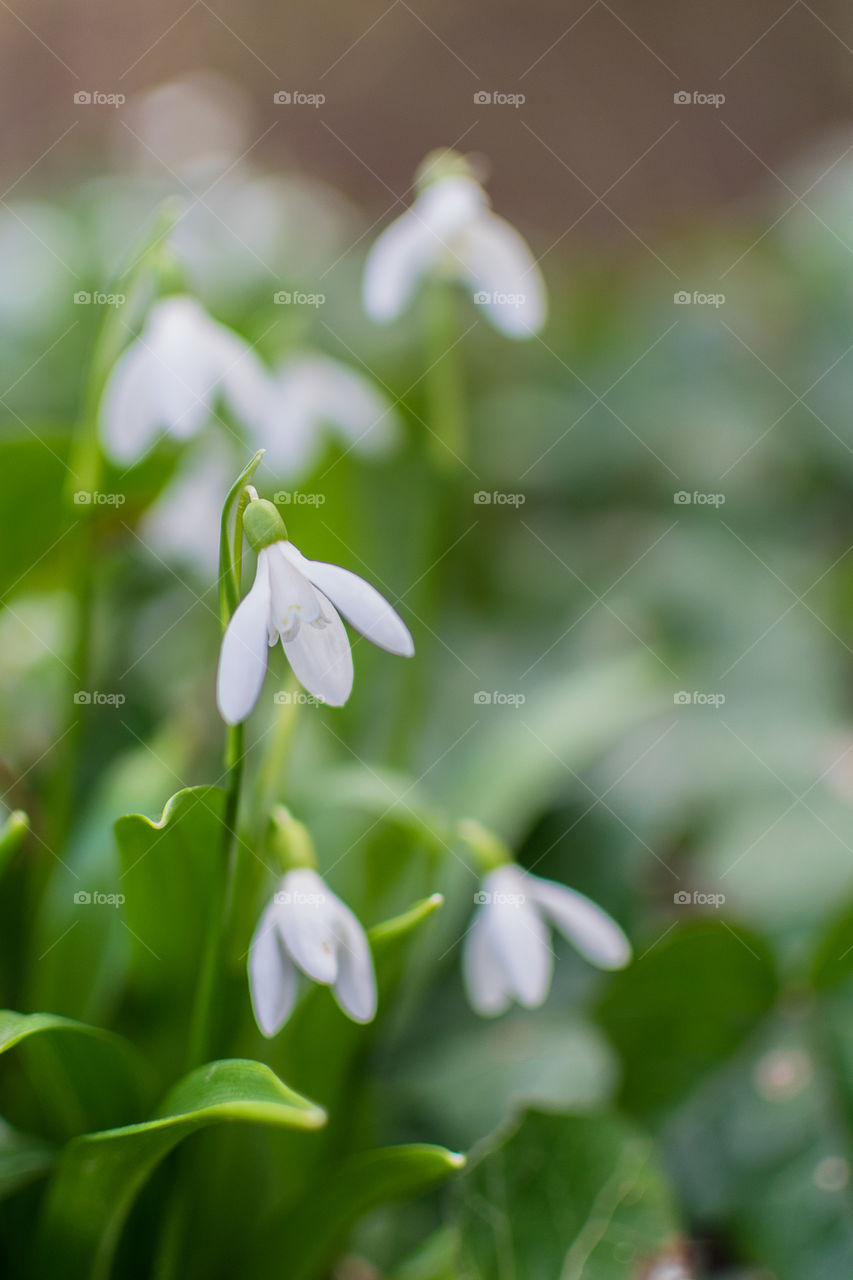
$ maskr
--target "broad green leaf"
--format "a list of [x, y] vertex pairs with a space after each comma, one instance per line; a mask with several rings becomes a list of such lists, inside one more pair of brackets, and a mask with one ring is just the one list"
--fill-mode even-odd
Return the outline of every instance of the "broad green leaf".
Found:
[[116, 854], [113, 823], [132, 806], [157, 808], [175, 775], [182, 776], [187, 769], [190, 744], [178, 716], [143, 746], [135, 742], [102, 774], [60, 863], [56, 865], [39, 909], [26, 976], [26, 1006], [47, 1009], [88, 1022], [105, 1024], [113, 1020], [116, 1003], [124, 990], [131, 944], [135, 944], [122, 910], [94, 899], [81, 902], [77, 894], [126, 895]]
[[677, 928], [641, 954], [630, 967], [612, 976], [599, 1008], [599, 1018], [622, 1059], [624, 1076], [621, 1099], [629, 1109], [646, 1117], [676, 1104], [706, 1074], [726, 1059], [759, 1024], [775, 1002], [777, 983], [770, 955], [762, 941], [749, 932], [713, 920]]
[[469, 1147], [499, 1127], [510, 1116], [525, 1106], [576, 1112], [600, 1109], [610, 1101], [618, 1082], [618, 1063], [600, 1030], [574, 1014], [547, 1010], [517, 1012], [488, 1022], [467, 1020], [461, 1025], [444, 1025], [431, 1043], [416, 1042], [390, 1072], [395, 1096], [399, 1091], [410, 1113], [428, 1118], [431, 1132], [441, 1140]]
[[210, 1125], [238, 1122], [308, 1130], [320, 1128], [326, 1120], [324, 1111], [283, 1084], [265, 1064], [247, 1060], [224, 1060], [199, 1067], [173, 1087], [155, 1117], [146, 1122], [86, 1135], [76, 1139], [64, 1150], [49, 1190], [40, 1237], [40, 1256], [45, 1272], [60, 1257], [64, 1280], [106, 1280], [123, 1225], [139, 1191], [157, 1164], [184, 1139]]
[[269, 1256], [280, 1259], [267, 1273], [285, 1280], [321, 1280], [344, 1244], [347, 1233], [362, 1215], [387, 1203], [421, 1195], [464, 1167], [464, 1157], [438, 1146], [425, 1143], [359, 1152], [309, 1188], [305, 1196], [269, 1225], [258, 1253], [258, 1265]]
[[171, 1069], [177, 1069], [189, 1025], [198, 977], [198, 970], [212, 913], [220, 909], [221, 892], [226, 872], [222, 854], [222, 791], [213, 787], [196, 787], [179, 792], [168, 801], [159, 822], [137, 814], [119, 818], [115, 828], [122, 870], [119, 886], [125, 897], [122, 918], [130, 934], [132, 953], [130, 980], [137, 1028], [155, 1058]]
[[531, 1280], [633, 1280], [678, 1237], [678, 1223], [670, 1191], [659, 1168], [651, 1140], [623, 1120], [609, 1115], [575, 1116], [529, 1110], [506, 1134], [500, 1135], [474, 1160], [460, 1181], [461, 1195], [455, 1218], [460, 1231], [460, 1273], [473, 1280], [504, 1280], [509, 1275]]
[[135, 1049], [120, 1036], [100, 1028], [48, 1014], [24, 1014], [6, 1010], [0, 1012], [0, 1056], [18, 1048], [24, 1068], [15, 1056], [0, 1063], [0, 1107], [4, 1116], [23, 1129], [63, 1138], [140, 1114], [146, 1098], [147, 1072]]
[[849, 1204], [849, 1171], [853, 1163], [853, 1146], [850, 1139], [850, 1082], [853, 1064], [853, 1004], [834, 999], [821, 1009], [791, 1000], [744, 1049], [704, 1083], [666, 1124], [669, 1163], [688, 1214], [731, 1242], [737, 1257], [755, 1264], [780, 1280], [800, 1280], [853, 1275], [853, 1237]]

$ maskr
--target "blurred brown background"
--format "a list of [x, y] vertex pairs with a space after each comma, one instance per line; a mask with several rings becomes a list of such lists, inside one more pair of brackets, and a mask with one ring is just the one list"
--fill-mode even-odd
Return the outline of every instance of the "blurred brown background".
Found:
[[[24, 191], [55, 186], [82, 163], [97, 167], [122, 146], [117, 120], [125, 108], [74, 104], [75, 91], [133, 94], [192, 70], [212, 68], [227, 75], [248, 94], [254, 158], [293, 164], [339, 183], [379, 216], [408, 189], [414, 167], [429, 147], [453, 143], [488, 156], [494, 202], [546, 245], [559, 236], [632, 242], [670, 224], [713, 215], [734, 199], [766, 186], [785, 196], [774, 175], [811, 140], [848, 123], [853, 111], [853, 9], [849, 4], [726, 0], [711, 5], [661, 0], [641, 5], [619, 0], [540, 1], [502, 0], [465, 6], [443, 0], [376, 0], [360, 3], [271, 4], [268, 0], [128, 3], [2, 0], [0, 86], [4, 188]], [[323, 107], [274, 104], [273, 94], [279, 89], [325, 94]], [[474, 102], [476, 92], [525, 94], [524, 106]], [[723, 105], [673, 102], [678, 91], [726, 95]]]

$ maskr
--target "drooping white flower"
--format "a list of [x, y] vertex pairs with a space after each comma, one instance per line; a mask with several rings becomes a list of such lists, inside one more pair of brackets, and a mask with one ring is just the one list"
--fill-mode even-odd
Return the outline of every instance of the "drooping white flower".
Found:
[[232, 414], [254, 434], [262, 429], [270, 414], [270, 377], [250, 345], [232, 330], [214, 320], [195, 299], [182, 295], [172, 295], [157, 301], [151, 309], [143, 329], [122, 354], [108, 380], [100, 406], [100, 427], [105, 449], [115, 462], [127, 465], [143, 455], [163, 431], [178, 440], [189, 439], [211, 417], [220, 398]]
[[380, 324], [398, 318], [407, 308], [424, 277], [431, 274], [465, 283], [493, 325], [507, 336], [520, 339], [536, 333], [544, 323], [546, 311], [544, 280], [526, 241], [512, 225], [492, 212], [488, 197], [461, 157], [445, 153], [427, 158], [422, 169], [425, 181], [412, 206], [381, 233], [368, 255], [363, 282], [363, 305], [368, 315]]
[[305, 352], [290, 358], [272, 378], [274, 413], [259, 442], [266, 447], [268, 464], [285, 476], [304, 474], [316, 459], [326, 430], [336, 433], [345, 445], [367, 455], [379, 455], [391, 446], [399, 430], [400, 421], [391, 403], [374, 384], [356, 370], [327, 355]]
[[611, 917], [587, 897], [559, 883], [535, 876], [512, 863], [507, 863], [486, 874], [476, 900], [480, 904], [465, 941], [463, 957], [463, 975], [468, 996], [474, 1010], [484, 1016], [496, 1016], [506, 1011], [514, 1000], [528, 1009], [540, 1006], [548, 995], [552, 974], [551, 926], [563, 934], [587, 960], [603, 969], [619, 969], [628, 963], [632, 954], [627, 938]]
[[246, 719], [258, 699], [267, 667], [267, 649], [280, 639], [295, 675], [309, 692], [332, 706], [344, 705], [352, 689], [353, 665], [349, 639], [337, 610], [365, 637], [382, 649], [404, 657], [414, 653], [413, 639], [399, 615], [376, 589], [353, 572], [339, 566], [307, 559], [287, 538], [279, 515], [271, 503], [258, 499], [248, 505], [243, 522], [247, 537], [257, 554], [257, 568], [253, 586], [233, 614], [222, 642], [217, 681], [217, 703], [223, 719], [233, 725]]
[[262, 915], [251, 942], [248, 966], [252, 1004], [257, 1024], [266, 1037], [274, 1036], [287, 1020], [296, 1001], [299, 971], [316, 983], [330, 986], [340, 1008], [354, 1021], [365, 1024], [373, 1019], [376, 1009], [376, 982], [371, 954], [365, 932], [355, 915], [327, 886], [317, 872], [304, 866], [289, 871], [281, 881], [278, 891]]

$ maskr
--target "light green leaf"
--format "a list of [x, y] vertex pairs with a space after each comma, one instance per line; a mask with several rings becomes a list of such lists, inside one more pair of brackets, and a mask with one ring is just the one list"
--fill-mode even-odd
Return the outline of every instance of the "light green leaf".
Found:
[[132, 957], [129, 981], [136, 1003], [136, 1023], [142, 1041], [165, 1068], [176, 1072], [189, 1025], [198, 975], [199, 957], [203, 954], [211, 914], [216, 911], [225, 870], [221, 860], [223, 792], [215, 787], [195, 787], [178, 792], [168, 802], [158, 822], [138, 814], [119, 818], [115, 828], [122, 870], [120, 887], [125, 899], [122, 918], [130, 934]]
[[460, 1233], [460, 1272], [472, 1280], [503, 1280], [510, 1275], [532, 1280], [631, 1280], [675, 1242], [679, 1228], [670, 1193], [657, 1164], [651, 1140], [627, 1123], [611, 1115], [576, 1116], [530, 1111], [507, 1133], [488, 1145], [461, 1180], [461, 1199], [456, 1215]]
[[4, 1062], [0, 1068], [0, 1106], [5, 1117], [25, 1129], [63, 1138], [140, 1114], [146, 1094], [146, 1068], [133, 1047], [123, 1038], [100, 1028], [49, 1014], [24, 1014], [4, 1009], [0, 1013], [0, 1056], [20, 1046], [25, 1056], [25, 1072], [11, 1071]]
[[233, 1121], [307, 1130], [318, 1129], [325, 1121], [324, 1111], [283, 1084], [265, 1064], [248, 1060], [223, 1060], [196, 1069], [175, 1086], [152, 1121], [78, 1137], [64, 1150], [49, 1191], [39, 1244], [43, 1273], [47, 1275], [61, 1257], [64, 1280], [106, 1280], [126, 1216], [139, 1192], [156, 1165], [183, 1140], [206, 1126]]

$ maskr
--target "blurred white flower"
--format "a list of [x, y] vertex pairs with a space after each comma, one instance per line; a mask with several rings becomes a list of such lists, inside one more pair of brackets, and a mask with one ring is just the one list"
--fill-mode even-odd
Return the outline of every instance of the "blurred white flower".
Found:
[[546, 312], [544, 281], [527, 243], [512, 225], [491, 211], [488, 197], [460, 156], [425, 161], [427, 182], [409, 210], [396, 219], [379, 237], [368, 255], [363, 282], [363, 306], [370, 317], [381, 324], [396, 319], [405, 311], [423, 278], [431, 274], [465, 282], [493, 325], [511, 338], [529, 337], [543, 326]]
[[144, 328], [123, 353], [109, 377], [100, 406], [100, 429], [106, 452], [119, 464], [129, 464], [143, 455], [162, 431], [181, 441], [194, 435], [213, 413], [220, 398], [234, 416], [254, 434], [261, 432], [270, 412], [270, 376], [248, 343], [232, 330], [214, 320], [196, 300], [184, 295], [172, 295], [159, 300], [150, 310]]
[[289, 871], [280, 882], [279, 889], [261, 917], [251, 943], [248, 966], [252, 1003], [256, 1021], [263, 1035], [270, 1038], [283, 1026], [295, 1005], [299, 971], [315, 982], [330, 987], [339, 1006], [352, 1020], [363, 1024], [372, 1020], [376, 1011], [376, 982], [371, 954], [365, 931], [351, 910], [330, 890], [316, 871], [303, 866]]
[[631, 958], [631, 947], [621, 929], [606, 912], [582, 894], [556, 882], [535, 876], [510, 862], [495, 869], [484, 878], [477, 899], [479, 906], [464, 944], [463, 975], [468, 996], [474, 1010], [484, 1016], [496, 1016], [506, 1011], [513, 1000], [530, 1009], [540, 1006], [546, 998], [551, 984], [553, 962], [550, 925], [559, 930], [589, 962], [607, 970], [624, 967]]
[[217, 576], [219, 561], [218, 539], [221, 507], [235, 477], [235, 462], [227, 442], [220, 437], [206, 439], [182, 458], [173, 477], [141, 519], [138, 531], [141, 541], [166, 563], [182, 561], [193, 567], [207, 583]]
[[367, 455], [380, 455], [393, 444], [400, 429], [400, 420], [391, 403], [367, 377], [329, 356], [304, 352], [289, 359], [274, 376], [272, 392], [274, 409], [260, 442], [267, 450], [267, 463], [285, 476], [293, 476], [306, 472], [316, 460], [321, 448], [325, 430], [334, 433], [350, 448]]
[[337, 610], [364, 636], [379, 647], [404, 657], [414, 653], [413, 639], [399, 615], [376, 589], [351, 571], [334, 565], [305, 558], [288, 539], [280, 539], [258, 546], [250, 534], [252, 509], [267, 508], [271, 518], [282, 524], [272, 504], [257, 500], [247, 507], [244, 526], [250, 543], [257, 548], [257, 569], [253, 586], [233, 614], [222, 642], [217, 680], [217, 703], [225, 723], [238, 724], [247, 718], [258, 699], [267, 667], [267, 649], [280, 639], [295, 676], [312, 695], [333, 706], [344, 705], [353, 687], [353, 665], [349, 639]]

